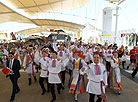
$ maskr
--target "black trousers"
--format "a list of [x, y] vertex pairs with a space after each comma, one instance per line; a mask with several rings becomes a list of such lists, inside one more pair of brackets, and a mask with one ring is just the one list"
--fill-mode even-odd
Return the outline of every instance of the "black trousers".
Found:
[[[90, 102], [95, 102], [94, 100], [95, 96], [95, 94], [89, 93], [90, 96], [89, 101]], [[102, 100], [101, 95], [97, 95], [98, 98], [96, 102], [97, 102], [101, 102]]]
[[138, 67], [136, 67], [136, 69], [132, 72], [132, 76], [135, 77], [135, 75], [136, 75], [138, 71]]
[[69, 80], [68, 87], [70, 87], [72, 75], [72, 70], [69, 69]]
[[18, 81], [18, 77], [17, 77], [14, 75], [10, 75], [10, 79], [12, 83], [12, 92], [11, 99], [14, 100], [15, 96], [17, 90], [19, 90]]
[[111, 66], [110, 62], [106, 61], [106, 68], [109, 73]]
[[50, 84], [48, 82], [48, 77], [44, 78], [46, 77], [40, 77], [39, 79], [39, 83], [43, 92], [46, 91], [44, 84], [44, 80], [46, 80], [47, 86], [47, 90], [50, 91]]
[[70, 78], [69, 76], [69, 82], [72, 76], [72, 70], [69, 69], [69, 74]]
[[35, 64], [36, 72], [38, 72], [41, 68], [39, 65]]
[[122, 66], [124, 70], [124, 65], [126, 62], [127, 61], [122, 61]]
[[63, 84], [64, 86], [65, 82], [65, 76], [66, 70], [62, 71], [61, 71], [60, 75], [61, 74], [62, 85]]
[[[50, 88], [52, 96], [52, 99], [56, 100], [55, 88], [55, 84], [50, 84]], [[62, 87], [62, 85], [61, 84], [57, 84], [56, 83], [57, 87], [58, 93]]]

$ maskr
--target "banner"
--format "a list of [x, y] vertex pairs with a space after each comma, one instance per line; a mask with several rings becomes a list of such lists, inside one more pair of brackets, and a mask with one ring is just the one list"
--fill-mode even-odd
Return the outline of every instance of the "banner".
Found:
[[80, 32], [78, 32], [78, 39], [80, 39]]

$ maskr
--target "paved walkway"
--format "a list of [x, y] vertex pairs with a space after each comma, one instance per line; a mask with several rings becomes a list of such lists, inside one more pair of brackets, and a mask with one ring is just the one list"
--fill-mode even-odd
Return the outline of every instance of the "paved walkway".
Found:
[[[28, 86], [28, 81], [26, 72], [22, 71], [21, 72], [21, 78], [19, 80], [19, 84], [21, 91], [16, 95], [15, 102], [50, 102], [51, 99], [51, 95], [52, 94], [48, 93], [43, 96], [41, 94], [41, 90], [38, 82], [34, 83], [36, 82], [33, 81], [31, 86]], [[138, 84], [134, 81], [127, 77], [123, 75], [122, 76], [122, 83], [123, 91], [121, 95], [117, 95], [116, 92], [108, 88], [106, 90], [107, 98], [107, 102], [138, 102]], [[11, 89], [12, 89], [11, 83], [9, 79], [6, 79], [2, 72], [0, 72], [0, 102], [9, 102], [10, 97], [11, 93]], [[66, 80], [66, 84], [65, 89], [63, 92], [62, 90], [60, 95], [57, 94], [57, 101], [55, 102], [74, 102], [73, 99], [73, 95], [72, 95], [68, 93], [67, 82], [69, 80]], [[89, 95], [86, 93], [82, 93], [84, 94], [79, 95], [79, 102], [88, 102]], [[39, 78], [39, 74], [37, 74], [37, 79]], [[66, 74], [66, 78], [68, 79], [68, 74]]]

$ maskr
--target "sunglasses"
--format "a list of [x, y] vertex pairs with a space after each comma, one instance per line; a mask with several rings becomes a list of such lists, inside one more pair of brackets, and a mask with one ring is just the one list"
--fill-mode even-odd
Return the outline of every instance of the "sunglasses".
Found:
[[13, 57], [11, 56], [13, 55], [9, 56], [9, 57]]

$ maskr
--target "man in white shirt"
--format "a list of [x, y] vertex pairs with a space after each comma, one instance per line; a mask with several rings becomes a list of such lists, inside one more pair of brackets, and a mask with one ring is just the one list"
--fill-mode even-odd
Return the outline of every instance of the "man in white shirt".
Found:
[[58, 94], [60, 94], [60, 90], [62, 87], [61, 80], [60, 71], [61, 73], [61, 68], [62, 66], [66, 66], [69, 60], [67, 59], [66, 58], [63, 62], [59, 59], [57, 59], [57, 52], [55, 51], [53, 51], [52, 55], [52, 59], [50, 60], [48, 66], [49, 64], [48, 71], [49, 71], [48, 82], [50, 83], [50, 87], [52, 96], [52, 98], [51, 102], [55, 102], [56, 98], [55, 89], [54, 85], [55, 87], [55, 83], [57, 86]]
[[46, 92], [46, 88], [45, 90], [44, 84], [44, 82], [43, 84], [44, 80], [46, 80], [47, 86], [47, 92], [51, 91], [50, 90], [50, 86], [48, 82], [48, 66], [50, 58], [48, 58], [46, 53], [46, 49], [44, 48], [42, 51], [42, 56], [39, 62], [41, 67], [41, 72], [39, 80], [39, 83], [42, 89], [42, 94], [40, 95], [44, 95]]
[[99, 57], [100, 59], [99, 53], [94, 53], [93, 58], [94, 63], [91, 64], [87, 67], [85, 67], [81, 68], [81, 69], [80, 73], [82, 74], [87, 73], [88, 77], [87, 77], [89, 81], [88, 82], [87, 86], [87, 90], [86, 90], [89, 94], [90, 95], [89, 102], [95, 102], [94, 99], [96, 94], [98, 98], [96, 102], [102, 102], [102, 98], [104, 102], [106, 97], [105, 92], [105, 88], [107, 85], [107, 75], [105, 66], [101, 63], [99, 63]]

